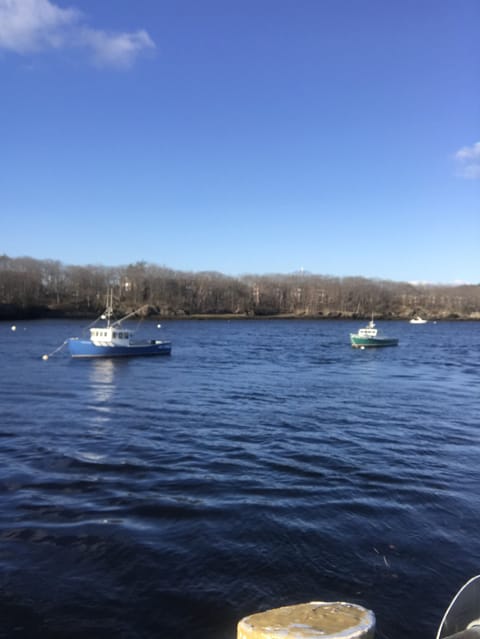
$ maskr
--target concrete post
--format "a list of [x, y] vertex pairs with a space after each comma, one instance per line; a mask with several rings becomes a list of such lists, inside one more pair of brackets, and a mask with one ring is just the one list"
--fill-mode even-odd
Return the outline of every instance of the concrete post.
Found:
[[311, 602], [311, 603], [288, 606], [257, 613], [244, 618], [237, 625], [237, 639], [373, 639], [375, 631], [375, 616], [372, 612], [360, 606], [342, 602]]

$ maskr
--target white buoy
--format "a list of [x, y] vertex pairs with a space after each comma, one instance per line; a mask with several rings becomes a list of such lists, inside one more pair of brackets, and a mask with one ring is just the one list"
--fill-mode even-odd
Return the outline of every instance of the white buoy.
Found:
[[161, 324], [157, 324], [157, 328], [161, 329], [159, 328], [161, 328]]
[[42, 356], [42, 360], [47, 361], [49, 358], [47, 354], [45, 354]]
[[16, 331], [16, 326], [14, 325], [12, 325], [11, 328], [12, 331]]
[[363, 346], [361, 346], [360, 349], [363, 350], [366, 348]]

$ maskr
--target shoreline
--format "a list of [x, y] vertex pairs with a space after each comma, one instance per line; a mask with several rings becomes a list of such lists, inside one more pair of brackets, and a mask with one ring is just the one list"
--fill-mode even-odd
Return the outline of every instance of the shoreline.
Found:
[[[159, 321], [189, 321], [193, 320], [200, 321], [238, 321], [243, 320], [254, 321], [263, 320], [278, 321], [287, 320], [324, 321], [332, 320], [345, 321], [367, 321], [371, 320], [371, 315], [355, 314], [347, 314], [339, 312], [332, 312], [324, 314], [289, 314], [255, 315], [250, 313], [236, 314], [221, 313], [217, 314], [191, 314], [179, 313], [165, 314], [152, 312], [144, 318]], [[79, 311], [64, 311], [35, 307], [28, 309], [10, 309], [6, 312], [0, 312], [0, 322], [44, 320], [54, 319], [77, 320], [93, 320], [99, 317], [98, 313]], [[436, 315], [431, 317], [424, 315], [429, 323], [447, 321], [457, 321], [461, 322], [470, 321], [480, 321], [480, 311], [466, 316], [455, 314]], [[380, 314], [375, 314], [374, 321], [408, 321], [412, 318], [411, 314], [401, 314], [384, 316]]]

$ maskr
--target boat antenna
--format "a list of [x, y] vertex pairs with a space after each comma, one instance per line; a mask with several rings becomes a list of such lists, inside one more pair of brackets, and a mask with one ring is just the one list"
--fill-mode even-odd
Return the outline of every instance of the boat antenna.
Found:
[[95, 319], [87, 326], [82, 329], [82, 334], [86, 334], [89, 329], [99, 322], [99, 320], [107, 320], [107, 327], [110, 327], [111, 319], [114, 313], [113, 308], [113, 293], [110, 289], [107, 293], [106, 300], [106, 306], [104, 311]]
[[101, 319], [106, 319], [107, 321], [107, 327], [109, 327], [111, 322], [111, 320], [113, 313], [113, 289], [110, 289], [107, 291], [106, 308], [104, 312], [101, 317]]

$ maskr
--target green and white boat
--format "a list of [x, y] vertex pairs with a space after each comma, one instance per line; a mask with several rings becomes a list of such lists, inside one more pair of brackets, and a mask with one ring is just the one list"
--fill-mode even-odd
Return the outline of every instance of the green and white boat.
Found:
[[378, 330], [372, 318], [366, 327], [359, 329], [357, 333], [351, 333], [350, 336], [351, 345], [356, 348], [377, 347], [394, 346], [398, 345], [399, 341], [397, 338], [394, 338], [378, 335]]

